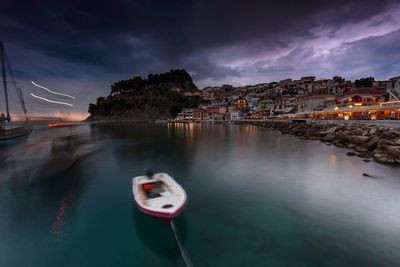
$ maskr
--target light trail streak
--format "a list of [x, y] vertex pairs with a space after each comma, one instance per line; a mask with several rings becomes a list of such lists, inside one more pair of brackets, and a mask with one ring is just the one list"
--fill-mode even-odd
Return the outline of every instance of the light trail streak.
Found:
[[50, 103], [65, 105], [73, 107], [73, 105], [65, 102], [62, 102], [50, 100], [42, 97], [37, 96], [32, 93], [30, 93], [31, 96], [38, 99], [43, 100]]
[[32, 84], [40, 88], [44, 89], [49, 92], [57, 95], [68, 97], [72, 99], [75, 99], [75, 97], [70, 95], [59, 93], [51, 90], [45, 87], [38, 84], [33, 81], [31, 81]]

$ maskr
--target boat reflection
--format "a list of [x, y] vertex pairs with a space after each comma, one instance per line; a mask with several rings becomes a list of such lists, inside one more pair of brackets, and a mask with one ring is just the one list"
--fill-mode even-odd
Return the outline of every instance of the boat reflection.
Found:
[[76, 199], [78, 191], [78, 185], [73, 185], [66, 194], [64, 198], [60, 201], [56, 218], [54, 224], [52, 225], [51, 232], [57, 236], [61, 238], [64, 234], [64, 226], [66, 223], [70, 211], [68, 211], [71, 206], [72, 205], [74, 200]]
[[[83, 188], [86, 188], [87, 178], [83, 179], [80, 173], [85, 170], [82, 167], [83, 159], [98, 150], [101, 146], [99, 142], [90, 140], [90, 136], [84, 134], [77, 127], [75, 132], [65, 131], [41, 132], [40, 139], [34, 135], [27, 142], [16, 144], [11, 147], [2, 147], [0, 151], [0, 193], [6, 194], [8, 201], [3, 201], [1, 208], [3, 214], [9, 216], [9, 227], [15, 235], [22, 229], [33, 227], [42, 227], [47, 226], [47, 231], [59, 238], [63, 238], [67, 223], [73, 215]], [[43, 218], [37, 216], [37, 214], [49, 214]]]
[[[178, 246], [169, 222], [163, 221], [163, 220], [152, 217], [141, 212], [135, 207], [133, 207], [132, 210], [134, 221], [134, 226], [137, 233], [142, 243], [146, 245], [150, 249], [155, 252], [162, 257], [169, 260], [174, 263], [181, 260], [180, 258], [181, 256]], [[183, 213], [182, 215], [174, 220], [178, 229], [181, 239], [184, 243], [186, 238], [187, 228], [185, 218]]]
[[57, 177], [82, 159], [98, 150], [101, 145], [97, 142], [92, 142], [87, 136], [83, 135], [74, 134], [70, 135], [53, 137], [50, 141], [46, 140], [41, 140], [20, 145], [12, 149], [4, 150], [4, 154], [0, 159], [2, 162], [0, 169], [0, 173], [2, 177], [2, 181], [10, 179], [28, 180], [29, 184], [33, 184], [42, 181], [51, 177]]

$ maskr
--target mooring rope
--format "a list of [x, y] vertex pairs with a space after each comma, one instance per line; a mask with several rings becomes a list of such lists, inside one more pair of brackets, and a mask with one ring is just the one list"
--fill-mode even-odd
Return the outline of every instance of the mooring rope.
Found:
[[173, 220], [170, 220], [170, 224], [176, 239], [181, 253], [183, 259], [187, 267], [193, 267], [193, 265], [187, 252], [185, 248], [177, 230], [175, 224]]

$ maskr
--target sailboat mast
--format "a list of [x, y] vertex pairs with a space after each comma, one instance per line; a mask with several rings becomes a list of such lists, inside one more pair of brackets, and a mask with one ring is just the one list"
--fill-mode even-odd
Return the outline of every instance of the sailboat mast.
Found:
[[9, 105], [8, 100], [7, 81], [6, 78], [6, 74], [5, 57], [5, 53], [3, 44], [0, 40], [0, 50], [1, 62], [2, 70], [3, 84], [5, 96], [6, 108], [6, 117], [7, 121], [10, 121]]

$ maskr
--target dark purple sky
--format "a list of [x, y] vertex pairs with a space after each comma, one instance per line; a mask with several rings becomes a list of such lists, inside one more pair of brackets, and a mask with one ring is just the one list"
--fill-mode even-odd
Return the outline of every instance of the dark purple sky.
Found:
[[[341, 0], [317, 1], [218, 1], [214, 0], [204, 1], [130, 1], [126, 0], [102, 1], [31, 1], [3, 0], [0, 9], [0, 35], [6, 46], [8, 54], [18, 80], [23, 88], [30, 113], [81, 114], [86, 112], [88, 104], [100, 96], [108, 94], [110, 83], [136, 75], [146, 75], [151, 72], [162, 72], [174, 68], [184, 68], [191, 73], [198, 87], [228, 83], [236, 85], [273, 81], [290, 77], [295, 78], [305, 75], [315, 75], [320, 78], [327, 78], [337, 74], [349, 79], [373, 75], [379, 80], [400, 75], [400, 2], [380, 0], [348, 1]], [[31, 79], [47, 87], [78, 97], [73, 101], [74, 107], [61, 107], [43, 103], [30, 97], [30, 92], [60, 101], [69, 100], [54, 96], [30, 84]], [[4, 106], [0, 100], [0, 110]]]

